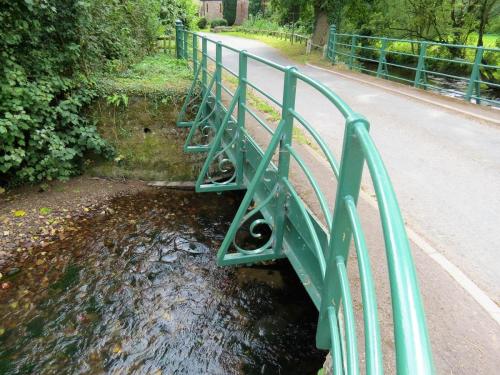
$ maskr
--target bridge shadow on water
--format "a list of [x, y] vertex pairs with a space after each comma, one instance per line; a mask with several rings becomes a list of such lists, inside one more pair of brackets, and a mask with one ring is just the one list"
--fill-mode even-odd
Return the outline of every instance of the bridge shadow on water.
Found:
[[28, 256], [19, 256], [16, 266], [22, 271], [11, 277], [12, 288], [0, 292], [0, 324], [5, 333], [0, 336], [0, 374], [71, 374], [75, 373], [164, 374], [314, 374], [322, 365], [325, 353], [314, 348], [317, 312], [288, 262], [271, 263], [257, 267], [221, 268], [215, 265], [215, 254], [228, 228], [242, 196], [234, 192], [221, 195], [159, 190], [115, 198], [105, 212], [75, 223], [73, 234], [44, 248], [36, 249]]

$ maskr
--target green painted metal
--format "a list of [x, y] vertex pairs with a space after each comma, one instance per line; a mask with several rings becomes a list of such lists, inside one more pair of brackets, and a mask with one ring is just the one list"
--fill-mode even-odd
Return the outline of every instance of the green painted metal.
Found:
[[[427, 89], [462, 98], [468, 102], [481, 103], [500, 108], [500, 100], [496, 98], [486, 98], [481, 89], [488, 88], [492, 90], [500, 90], [500, 66], [496, 65], [500, 58], [500, 49], [424, 41], [357, 35], [345, 33], [338, 33], [336, 29], [330, 28], [329, 39], [327, 58], [333, 63], [344, 62], [349, 68], [420, 88]], [[448, 80], [452, 87], [443, 85], [435, 78]]]
[[356, 55], [355, 54], [355, 53], [357, 45], [357, 35], [352, 35], [351, 37], [350, 52], [348, 66], [350, 70], [351, 68], [352, 70]]
[[387, 65], [386, 54], [387, 44], [387, 40], [386, 38], [382, 38], [381, 46], [380, 50], [376, 76], [380, 78], [382, 76], [387, 77], [388, 72]]
[[418, 61], [417, 66], [414, 83], [414, 86], [418, 88], [418, 87], [422, 87], [425, 89], [427, 81], [426, 79], [426, 75], [425, 60], [427, 48], [427, 44], [428, 43], [424, 42], [420, 44], [420, 48]]
[[481, 96], [480, 95], [480, 65], [483, 58], [484, 48], [481, 47], [477, 49], [475, 58], [474, 63], [468, 85], [466, 94], [465, 96], [466, 100], [470, 100], [474, 94], [477, 96], [477, 100], [480, 100]]
[[[193, 64], [194, 79], [177, 125], [190, 127], [184, 151], [206, 153], [206, 159], [196, 182], [196, 190], [200, 192], [245, 189], [245, 194], [217, 255], [219, 265], [249, 264], [279, 258], [288, 259], [319, 312], [316, 345], [332, 352], [332, 369], [334, 374], [359, 374], [360, 368], [354, 310], [347, 271], [350, 245], [353, 239], [359, 273], [363, 310], [366, 374], [383, 374], [383, 362], [375, 289], [367, 247], [357, 206], [363, 168], [366, 163], [375, 189], [384, 237], [392, 298], [397, 374], [433, 374], [434, 370], [426, 325], [414, 267], [404, 225], [390, 180], [369, 133], [369, 122], [362, 116], [355, 113], [331, 90], [292, 67], [285, 67], [244, 51], [240, 51], [177, 26], [177, 40], [187, 40], [188, 33], [193, 35], [192, 54], [186, 53], [187, 45], [181, 42], [178, 57], [190, 57]], [[345, 132], [341, 159], [339, 164], [318, 133], [296, 109], [296, 94], [298, 82], [308, 86], [327, 99], [345, 117]], [[332, 176], [338, 180], [335, 205], [332, 211], [310, 167], [292, 143], [293, 128], [299, 125], [310, 134], [326, 157]], [[252, 63], [264, 64], [284, 74], [282, 99], [278, 100], [259, 88], [252, 80], [247, 66]], [[276, 127], [267, 125], [249, 105], [246, 97], [250, 86], [281, 108], [281, 118]], [[303, 172], [316, 197], [320, 216], [316, 216], [299, 193], [290, 174], [292, 158]], [[232, 92], [224, 84], [223, 70], [232, 71], [223, 61], [223, 49], [238, 53], [237, 85]], [[201, 98], [194, 121], [184, 121], [185, 113], [199, 82], [201, 86]], [[260, 126], [270, 137], [264, 148], [251, 134]], [[255, 241], [242, 243], [239, 235], [245, 230]], [[333, 36], [326, 52], [328, 57], [336, 50]], [[201, 39], [201, 63], [197, 61]], [[210, 59], [216, 64], [213, 68], [207, 63]], [[356, 39], [351, 39], [350, 47], [356, 45]], [[257, 124], [248, 120], [255, 116]]]

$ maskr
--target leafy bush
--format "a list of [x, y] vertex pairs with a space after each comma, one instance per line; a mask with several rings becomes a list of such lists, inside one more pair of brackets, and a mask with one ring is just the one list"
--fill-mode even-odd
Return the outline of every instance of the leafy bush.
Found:
[[198, 28], [203, 29], [205, 29], [206, 28], [208, 24], [208, 20], [204, 17], [203, 17], [199, 19], [197, 23]]
[[193, 0], [157, 0], [161, 2], [160, 11], [160, 16], [161, 22], [165, 30], [164, 31], [168, 33], [173, 32], [175, 21], [179, 19], [189, 29], [193, 29], [196, 24], [198, 17], [198, 8], [199, 6], [197, 2]]
[[225, 20], [227, 20], [228, 25], [232, 26], [234, 23], [236, 19], [237, 4], [237, 0], [223, 0], [223, 16]]
[[222, 26], [228, 26], [228, 21], [225, 19], [215, 19], [211, 21], [211, 28]]
[[95, 86], [92, 75], [99, 71], [120, 68], [149, 52], [154, 44], [158, 27], [159, 3], [155, 0], [125, 0], [118, 2], [114, 0], [45, 0], [40, 2], [26, 1], [3, 2], [0, 11], [0, 48], [2, 59], [0, 66], [0, 184], [10, 183], [33, 182], [46, 179], [67, 178], [79, 172], [85, 153], [90, 152], [107, 156], [112, 155], [112, 150], [99, 135], [95, 127], [82, 114], [82, 110], [95, 97]]

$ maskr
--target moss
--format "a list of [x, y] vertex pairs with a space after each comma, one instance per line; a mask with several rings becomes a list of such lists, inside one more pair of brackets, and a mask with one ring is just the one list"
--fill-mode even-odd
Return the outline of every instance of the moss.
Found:
[[98, 129], [101, 135], [115, 147], [116, 153], [115, 159], [110, 161], [91, 161], [88, 170], [88, 174], [118, 178], [128, 178], [146, 180], [194, 180], [200, 168], [200, 157], [189, 154], [184, 154], [182, 148], [187, 135], [187, 130], [176, 127], [176, 119], [179, 108], [171, 103], [157, 103], [143, 97], [131, 97], [127, 107], [116, 107], [102, 100], [95, 103], [92, 116], [96, 120]]

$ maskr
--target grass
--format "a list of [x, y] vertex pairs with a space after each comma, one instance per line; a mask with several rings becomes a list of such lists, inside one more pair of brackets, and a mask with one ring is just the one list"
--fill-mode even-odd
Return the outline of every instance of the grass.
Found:
[[185, 94], [191, 84], [192, 78], [192, 73], [186, 61], [176, 59], [173, 55], [162, 53], [158, 53], [147, 57], [142, 61], [132, 66], [128, 69], [114, 76], [105, 76], [100, 78], [98, 84], [103, 87], [103, 93], [108, 95], [118, 93], [125, 93], [129, 95], [166, 96], [175, 96], [179, 93]]
[[[281, 112], [273, 105], [268, 102], [268, 101], [257, 94], [256, 91], [249, 87], [247, 87], [247, 101], [248, 105], [264, 115], [267, 122], [276, 126], [281, 118]], [[293, 128], [292, 137], [293, 141], [301, 145], [307, 145], [315, 150], [319, 150], [319, 146], [309, 138], [296, 122]], [[238, 84], [238, 80], [233, 76], [223, 72], [223, 81], [226, 81], [230, 85], [233, 90], [235, 90]]]

